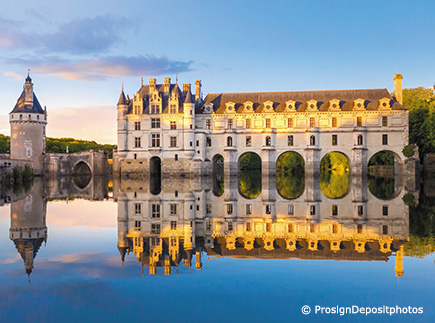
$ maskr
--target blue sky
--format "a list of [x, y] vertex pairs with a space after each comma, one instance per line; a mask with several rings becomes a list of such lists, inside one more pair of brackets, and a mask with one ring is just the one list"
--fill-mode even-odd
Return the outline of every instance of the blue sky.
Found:
[[35, 86], [35, 91], [42, 105], [46, 105], [49, 112], [49, 124], [47, 130], [49, 136], [69, 136], [115, 143], [116, 123], [115, 107], [123, 81], [126, 92], [131, 96], [139, 89], [141, 75], [147, 83], [149, 77], [156, 77], [160, 83], [166, 75], [174, 79], [179, 72], [179, 83], [194, 83], [197, 78], [202, 80], [204, 92], [273, 91], [366, 88], [393, 88], [393, 76], [397, 71], [404, 75], [404, 87], [433, 86], [435, 79], [434, 3], [430, 1], [288, 1], [97, 1], [82, 0], [66, 2], [48, 0], [18, 2], [3, 0], [0, 15], [0, 92], [2, 103], [0, 110], [0, 133], [9, 134], [8, 115], [22, 90], [23, 81], [29, 67]]

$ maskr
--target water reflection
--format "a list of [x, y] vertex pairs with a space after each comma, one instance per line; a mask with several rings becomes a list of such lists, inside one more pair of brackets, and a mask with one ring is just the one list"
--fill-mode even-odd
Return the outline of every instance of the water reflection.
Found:
[[[118, 226], [117, 246], [120, 253], [120, 262], [124, 263], [127, 257], [132, 253], [143, 268], [148, 267], [149, 274], [156, 274], [160, 267], [165, 275], [177, 271], [180, 265], [202, 269], [201, 258], [204, 253], [209, 256], [249, 257], [273, 259], [291, 259], [382, 260], [387, 262], [391, 255], [396, 255], [396, 275], [403, 276], [403, 245], [408, 239], [409, 224], [408, 207], [403, 201], [404, 190], [387, 201], [369, 197], [366, 179], [359, 177], [352, 177], [346, 182], [348, 194], [341, 195], [341, 199], [332, 199], [321, 192], [322, 180], [311, 175], [304, 178], [284, 174], [277, 177], [262, 177], [255, 173], [246, 173], [239, 178], [224, 176], [216, 178], [186, 178], [114, 179], [113, 184], [113, 197], [118, 206], [117, 220]], [[36, 255], [43, 242], [47, 242], [46, 211], [47, 201], [76, 197], [92, 200], [108, 199], [108, 178], [92, 178], [84, 189], [73, 178], [67, 177], [43, 181], [36, 178], [31, 190], [18, 194], [10, 193], [11, 211], [10, 237], [24, 261], [25, 269], [28, 274], [32, 272]]]
[[390, 177], [381, 177], [368, 175], [368, 185], [370, 193], [374, 195], [376, 197], [380, 199], [389, 199], [393, 197], [396, 191], [395, 183], [396, 183], [394, 176]]
[[349, 174], [346, 172], [328, 171], [324, 171], [326, 172], [321, 172], [320, 177], [320, 188], [323, 194], [327, 197], [333, 199], [341, 198], [346, 195], [349, 190]]

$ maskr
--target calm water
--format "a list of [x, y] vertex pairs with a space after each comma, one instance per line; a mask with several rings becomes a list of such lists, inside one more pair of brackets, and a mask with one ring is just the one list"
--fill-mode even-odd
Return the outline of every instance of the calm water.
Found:
[[[284, 176], [268, 178], [246, 173], [239, 178], [165, 179], [108, 181], [104, 179], [80, 179], [36, 180], [30, 187], [3, 192], [0, 201], [0, 321], [86, 321], [222, 321], [391, 321], [435, 321], [434, 299], [435, 273], [433, 237], [435, 205], [426, 182], [426, 196], [423, 191], [407, 192], [403, 179], [351, 178], [330, 174], [319, 179]], [[327, 307], [356, 305], [360, 307], [423, 307], [423, 315], [352, 315], [314, 314], [316, 305]], [[312, 307], [310, 315], [302, 315], [301, 308], [305, 305]]]

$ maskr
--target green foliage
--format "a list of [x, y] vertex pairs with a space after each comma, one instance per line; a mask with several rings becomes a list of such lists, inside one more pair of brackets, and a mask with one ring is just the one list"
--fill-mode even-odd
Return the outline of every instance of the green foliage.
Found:
[[213, 181], [213, 194], [218, 197], [222, 196], [224, 192], [224, 177], [222, 176], [214, 176]]
[[10, 138], [11, 137], [0, 134], [0, 154], [9, 153], [10, 149]]
[[349, 189], [349, 176], [348, 172], [328, 171], [321, 171], [320, 176], [320, 188], [323, 194], [327, 197], [332, 199], [336, 199], [345, 196]]
[[295, 175], [296, 174], [303, 176], [304, 172], [304, 168], [305, 166], [303, 157], [299, 154], [295, 152], [286, 152], [282, 154], [281, 154], [278, 159], [276, 163], [276, 169], [277, 173], [286, 173]]
[[389, 199], [394, 195], [395, 191], [395, 182], [394, 178], [376, 177], [368, 175], [367, 179], [369, 191], [376, 197], [380, 199]]
[[248, 152], [248, 153], [243, 154], [240, 158], [239, 164], [240, 170], [261, 170], [261, 157], [255, 153]]
[[282, 173], [277, 173], [276, 184], [276, 188], [279, 194], [284, 198], [289, 199], [293, 199], [297, 198], [302, 195], [304, 191], [305, 181], [305, 175], [295, 175], [295, 174], [280, 172]]
[[415, 198], [413, 194], [409, 193], [408, 193], [404, 195], [402, 199], [406, 205], [411, 206], [415, 206]]
[[424, 258], [429, 255], [432, 255], [435, 251], [435, 244], [433, 236], [426, 237], [422, 237], [410, 235], [409, 241], [404, 244], [404, 255], [409, 257], [420, 258]]
[[403, 92], [404, 105], [409, 111], [409, 143], [416, 144], [419, 148], [420, 159], [426, 154], [435, 152], [435, 94], [432, 88], [427, 89], [420, 87], [419, 88], [409, 89], [404, 89]]
[[393, 154], [387, 151], [381, 151], [372, 156], [369, 161], [368, 165], [371, 166], [393, 166], [394, 164], [394, 158]]
[[412, 157], [414, 155], [415, 151], [415, 146], [414, 144], [410, 144], [406, 146], [405, 146], [402, 151], [402, 153], [403, 153], [405, 157]]
[[27, 165], [23, 168], [22, 167], [17, 165], [13, 168], [12, 173], [12, 179], [14, 184], [18, 184], [27, 183], [31, 182], [33, 179], [33, 171], [31, 167]]
[[347, 159], [346, 156], [341, 153], [337, 152], [330, 152], [323, 157], [321, 161], [320, 166], [321, 171], [333, 171], [337, 172], [341, 174], [348, 173], [349, 169], [349, 164]]
[[250, 199], [254, 199], [260, 195], [262, 188], [262, 180], [261, 171], [257, 170], [251, 170], [249, 171], [241, 171], [239, 181], [239, 190], [241, 195], [246, 198]]
[[79, 140], [71, 138], [47, 138], [46, 151], [49, 153], [66, 153], [66, 147], [68, 146], [69, 153], [73, 153], [93, 149], [105, 149], [113, 151], [116, 147], [116, 145], [104, 144], [99, 144], [94, 141]]

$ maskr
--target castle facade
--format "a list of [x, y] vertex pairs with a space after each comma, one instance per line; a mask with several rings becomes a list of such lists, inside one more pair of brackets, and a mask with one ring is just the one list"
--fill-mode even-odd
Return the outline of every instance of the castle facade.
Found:
[[395, 74], [395, 98], [385, 89], [275, 92], [237, 93], [210, 93], [203, 100], [201, 82], [196, 80], [194, 95], [189, 84], [183, 84], [182, 90], [177, 84], [172, 84], [170, 78], [165, 78], [163, 84], [157, 84], [156, 79], [151, 78], [148, 85], [142, 85], [131, 99], [122, 91], [117, 105], [118, 115], [118, 149], [114, 156], [114, 173], [127, 176], [142, 175], [158, 172], [165, 174], [206, 175], [211, 173], [215, 164], [223, 161], [225, 174], [237, 174], [240, 159], [243, 154], [253, 152], [261, 157], [263, 174], [275, 174], [277, 159], [284, 153], [290, 151], [300, 154], [304, 159], [306, 172], [318, 173], [321, 159], [329, 152], [336, 151], [347, 156], [352, 174], [366, 174], [369, 159], [377, 152], [387, 150], [393, 154], [398, 170], [404, 165], [403, 147], [408, 144], [408, 112], [402, 105], [402, 74]]

